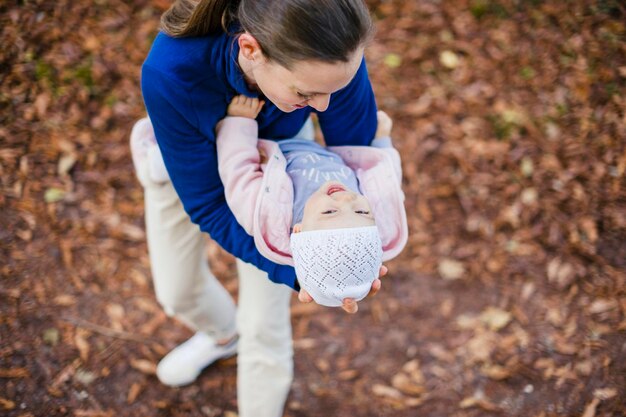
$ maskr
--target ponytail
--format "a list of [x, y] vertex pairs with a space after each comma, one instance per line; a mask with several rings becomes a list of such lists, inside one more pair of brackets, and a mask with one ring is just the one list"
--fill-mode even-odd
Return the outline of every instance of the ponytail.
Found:
[[165, 13], [161, 16], [161, 30], [171, 37], [191, 37], [202, 36], [215, 33], [222, 31], [227, 31], [227, 27], [232, 20], [238, 6], [240, 0], [176, 0]]

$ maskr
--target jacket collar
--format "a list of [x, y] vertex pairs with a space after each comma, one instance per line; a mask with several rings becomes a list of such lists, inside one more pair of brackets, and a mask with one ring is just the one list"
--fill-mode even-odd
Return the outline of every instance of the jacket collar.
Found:
[[234, 36], [227, 44], [227, 48], [229, 49], [226, 54], [227, 59], [226, 68], [226, 77], [229, 84], [236, 92], [238, 94], [256, 98], [260, 95], [257, 91], [250, 89], [246, 82], [244, 74], [238, 63], [238, 57], [240, 49], [237, 40], [239, 36]]

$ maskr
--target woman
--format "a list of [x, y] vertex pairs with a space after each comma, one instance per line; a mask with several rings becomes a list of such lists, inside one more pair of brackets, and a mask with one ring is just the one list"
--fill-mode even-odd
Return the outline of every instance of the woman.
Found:
[[[138, 122], [131, 136], [138, 175], [145, 189], [146, 220], [149, 252], [157, 297], [168, 313], [174, 314], [197, 332], [193, 337], [169, 353], [159, 364], [157, 375], [164, 384], [176, 386], [193, 382], [202, 369], [217, 359], [238, 353], [238, 393], [239, 415], [243, 417], [281, 416], [293, 375], [293, 355], [289, 309], [290, 292], [299, 289], [293, 268], [272, 263], [257, 252], [253, 240], [239, 225], [225, 202], [223, 187], [218, 174], [215, 144], [215, 124], [225, 116], [228, 103], [236, 95], [263, 98], [266, 103], [257, 119], [260, 137], [292, 138], [304, 127], [312, 111], [316, 111], [327, 145], [368, 145], [376, 130], [376, 105], [363, 58], [363, 48], [372, 35], [372, 24], [366, 7], [361, 0], [177, 0], [162, 18], [162, 32], [157, 37], [142, 69], [142, 90], [150, 121]], [[230, 296], [205, 266], [202, 230], [236, 257], [240, 282], [238, 311]], [[158, 154], [145, 155], [141, 142], [152, 135], [153, 128], [171, 183], [153, 172], [161, 159]], [[356, 313], [355, 300], [345, 300], [344, 310]], [[372, 294], [380, 289], [380, 279], [372, 284]], [[301, 301], [311, 301], [300, 294]]]

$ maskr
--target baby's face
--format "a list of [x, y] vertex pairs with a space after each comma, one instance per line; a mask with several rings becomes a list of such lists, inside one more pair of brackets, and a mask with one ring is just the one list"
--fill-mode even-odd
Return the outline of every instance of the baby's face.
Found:
[[325, 183], [314, 193], [310, 197], [305, 204], [302, 223], [302, 231], [320, 230], [327, 229], [360, 227], [371, 226], [375, 224], [369, 203], [363, 195], [356, 193], [350, 190], [340, 182], [332, 181]]

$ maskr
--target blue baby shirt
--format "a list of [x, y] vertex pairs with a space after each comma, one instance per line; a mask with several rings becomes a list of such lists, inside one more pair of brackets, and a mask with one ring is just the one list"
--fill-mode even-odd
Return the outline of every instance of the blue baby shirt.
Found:
[[298, 138], [280, 141], [279, 146], [287, 162], [286, 170], [292, 181], [294, 189], [293, 215], [292, 226], [302, 221], [304, 207], [309, 197], [323, 184], [328, 181], [336, 181], [340, 182], [354, 192], [359, 192], [358, 181], [353, 170], [348, 167], [338, 155], [326, 149], [314, 141]]

